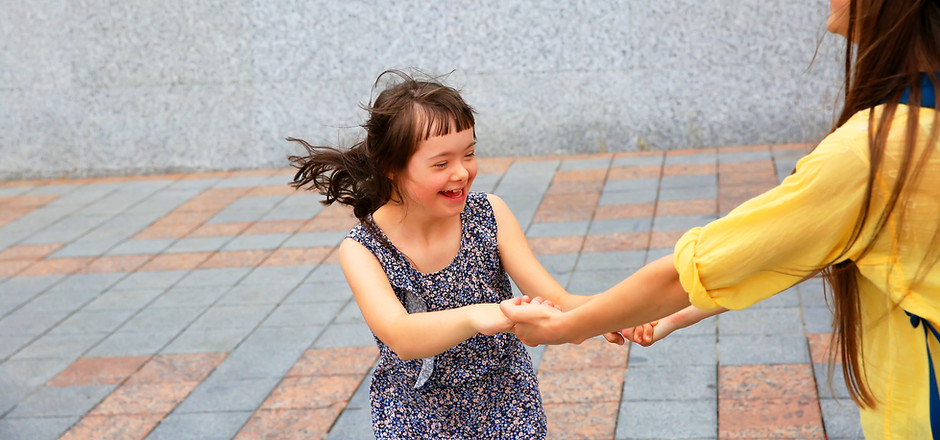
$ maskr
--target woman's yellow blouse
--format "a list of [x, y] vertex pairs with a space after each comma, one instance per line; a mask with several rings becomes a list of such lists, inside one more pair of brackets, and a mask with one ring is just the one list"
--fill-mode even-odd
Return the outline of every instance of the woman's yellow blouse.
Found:
[[[869, 111], [861, 111], [823, 140], [814, 151], [799, 161], [795, 171], [777, 187], [740, 205], [721, 219], [685, 233], [675, 246], [674, 262], [692, 304], [701, 309], [742, 309], [796, 284], [822, 266], [847, 259], [857, 261], [862, 311], [864, 372], [879, 403], [875, 409], [861, 409], [862, 426], [868, 439], [887, 438], [903, 439], [930, 438], [928, 358], [923, 327], [913, 328], [905, 310], [930, 320], [936, 327], [940, 320], [940, 265], [926, 267], [921, 263], [926, 259], [936, 260], [940, 247], [936, 237], [940, 224], [940, 153], [936, 142], [929, 146], [933, 151], [918, 183], [895, 208], [882, 232], [872, 241], [872, 230], [896, 180], [909, 107], [900, 105], [892, 122], [884, 164], [873, 186], [872, 207], [865, 227], [855, 245], [847, 248], [863, 204], [870, 166], [868, 146]], [[920, 109], [917, 155], [924, 151], [935, 115], [932, 109]], [[930, 336], [935, 369], [940, 373], [940, 344]], [[882, 105], [870, 111], [881, 112]], [[862, 255], [869, 243], [873, 247]]]

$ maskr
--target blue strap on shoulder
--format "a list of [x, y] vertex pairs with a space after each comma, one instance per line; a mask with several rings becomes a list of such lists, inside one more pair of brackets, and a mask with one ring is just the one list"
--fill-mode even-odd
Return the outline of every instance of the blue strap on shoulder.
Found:
[[929, 321], [909, 312], [904, 312], [909, 315], [912, 327], [917, 328], [919, 324], [923, 324], [928, 359], [927, 360], [929, 368], [930, 382], [930, 397], [929, 406], [932, 437], [935, 440], [940, 440], [940, 389], [938, 389], [938, 382], [931, 355], [929, 345], [929, 334], [932, 333], [937, 340], [940, 341], [940, 333], [931, 325]]

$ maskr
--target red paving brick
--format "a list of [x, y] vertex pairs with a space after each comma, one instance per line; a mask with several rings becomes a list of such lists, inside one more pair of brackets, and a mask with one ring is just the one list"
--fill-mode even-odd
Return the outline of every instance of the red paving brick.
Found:
[[60, 440], [133, 440], [144, 439], [166, 415], [162, 414], [124, 414], [122, 415], [87, 415], [80, 420], [58, 439]]
[[217, 268], [250, 267], [255, 267], [267, 258], [273, 252], [269, 250], [241, 250], [239, 251], [223, 251], [215, 253], [199, 266], [200, 269]]
[[636, 204], [604, 205], [597, 207], [594, 213], [594, 220], [620, 219], [650, 217], [654, 215], [655, 203], [638, 203]]
[[83, 268], [77, 273], [105, 273], [128, 272], [134, 271], [155, 257], [155, 255], [115, 255], [99, 257]]
[[547, 439], [557, 440], [566, 439], [590, 440], [613, 439], [615, 434], [619, 406], [619, 402], [573, 403], [547, 403], [543, 405], [547, 420], [548, 430]]
[[77, 360], [51, 380], [46, 386], [75, 386], [98, 385], [109, 385], [121, 383], [134, 372], [151, 359], [151, 356], [129, 356], [127, 357], [111, 357], [81, 358]]
[[97, 258], [94, 257], [76, 257], [72, 258], [60, 258], [41, 260], [36, 262], [17, 274], [19, 276], [34, 276], [57, 275], [65, 275], [78, 272]]
[[640, 178], [658, 178], [662, 172], [662, 167], [658, 166], [641, 166], [637, 167], [611, 167], [608, 177], [608, 180], [620, 180]]
[[17, 245], [11, 246], [0, 252], [0, 261], [15, 260], [31, 260], [33, 261], [45, 258], [62, 247], [65, 243], [51, 243], [47, 244], [27, 245]]
[[663, 176], [668, 177], [679, 176], [702, 175], [715, 174], [717, 169], [716, 164], [714, 163], [705, 163], [701, 164], [689, 164], [667, 165], [663, 167]]
[[535, 255], [550, 255], [576, 253], [581, 249], [584, 237], [580, 236], [545, 237], [529, 238], [528, 242], [531, 249]]
[[583, 251], [587, 253], [602, 252], [611, 252], [637, 250], [644, 250], [648, 248], [650, 237], [650, 232], [619, 233], [615, 234], [589, 235], [585, 236]]
[[310, 247], [308, 248], [287, 248], [277, 249], [272, 252], [269, 257], [262, 262], [260, 266], [292, 266], [305, 265], [314, 266], [321, 263], [332, 251], [334, 247]]
[[713, 199], [702, 199], [698, 200], [664, 201], [656, 203], [656, 216], [678, 216], [701, 215], [708, 215], [717, 214], [717, 202]]
[[274, 410], [260, 410], [255, 412], [242, 429], [233, 439], [238, 440], [267, 440], [271, 439], [288, 440], [324, 439], [336, 419], [342, 411], [344, 406], [340, 403], [330, 407]]
[[155, 271], [186, 270], [194, 269], [214, 254], [211, 252], [194, 252], [190, 253], [169, 253], [157, 255], [137, 270], [142, 272]]
[[762, 438], [772, 439], [783, 438], [825, 438], [813, 371], [811, 364], [793, 364], [787, 365], [719, 366], [719, 438], [725, 439]]
[[345, 347], [310, 349], [305, 352], [286, 375], [287, 377], [319, 374], [324, 375], [353, 374], [365, 375], [375, 362], [378, 356], [378, 349], [374, 346], [366, 347]]

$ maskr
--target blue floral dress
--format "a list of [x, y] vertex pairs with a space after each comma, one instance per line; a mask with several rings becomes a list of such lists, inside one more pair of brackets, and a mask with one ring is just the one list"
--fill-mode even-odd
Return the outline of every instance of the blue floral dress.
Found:
[[[373, 429], [377, 439], [541, 439], [545, 437], [546, 424], [534, 369], [523, 344], [513, 334], [477, 335], [452, 348], [431, 358], [403, 361], [377, 337], [380, 358], [372, 378], [371, 393]], [[510, 281], [501, 264], [497, 243], [497, 227], [494, 213], [485, 193], [471, 193], [461, 214], [462, 236], [458, 254], [448, 266], [438, 272], [427, 274], [419, 272], [388, 240], [371, 219], [354, 227], [347, 236], [362, 244], [374, 254], [383, 267], [398, 298], [409, 312], [436, 311], [480, 303], [495, 303], [511, 297]]]

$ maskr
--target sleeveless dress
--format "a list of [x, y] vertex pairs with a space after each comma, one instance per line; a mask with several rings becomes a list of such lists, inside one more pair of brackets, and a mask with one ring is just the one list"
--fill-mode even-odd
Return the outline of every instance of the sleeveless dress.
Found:
[[[477, 335], [452, 348], [431, 358], [403, 361], [376, 336], [380, 358], [373, 375], [370, 391], [373, 427], [377, 439], [540, 439], [546, 436], [546, 424], [534, 369], [523, 344], [513, 334]], [[511, 297], [511, 288], [508, 276], [502, 267], [497, 245], [497, 230], [495, 216], [485, 193], [470, 193], [461, 215], [462, 231], [460, 248], [454, 260], [442, 270], [429, 274], [421, 273], [391, 244], [371, 218], [353, 228], [347, 235], [370, 250], [382, 265], [397, 297], [410, 313], [450, 309], [478, 303], [495, 303]]]

